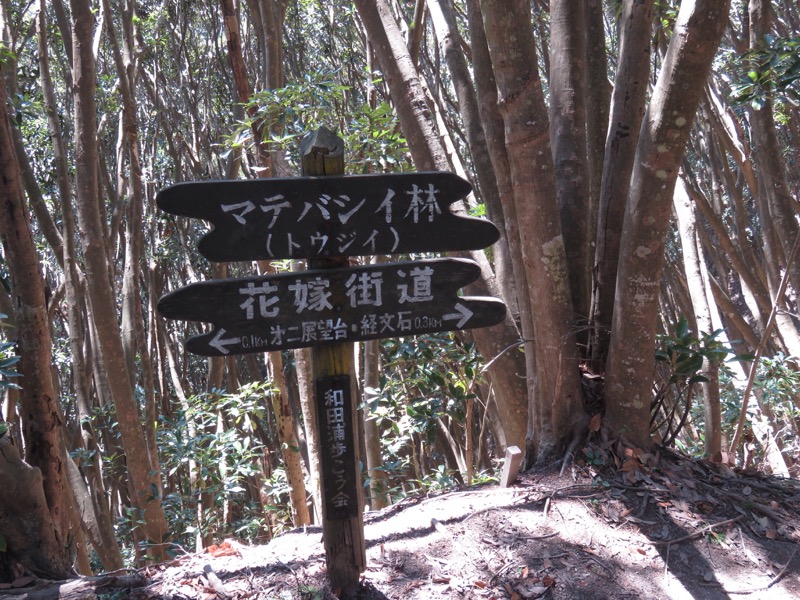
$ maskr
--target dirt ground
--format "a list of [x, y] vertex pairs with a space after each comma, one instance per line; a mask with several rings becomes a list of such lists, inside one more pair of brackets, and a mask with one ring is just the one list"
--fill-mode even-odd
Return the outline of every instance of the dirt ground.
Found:
[[[693, 461], [663, 449], [650, 455], [634, 449], [590, 447], [566, 473], [524, 473], [513, 487], [484, 486], [406, 500], [383, 511], [365, 514], [368, 568], [363, 575], [360, 599], [587, 599], [800, 599], [800, 481], [742, 472], [703, 461]], [[152, 600], [203, 600], [230, 599], [322, 600], [334, 598], [326, 586], [324, 554], [319, 527], [286, 533], [264, 546], [247, 546], [231, 540], [207, 553], [183, 556], [171, 563], [120, 577], [94, 580], [94, 595], [68, 596], [64, 585], [59, 596], [44, 596], [43, 581], [26, 593], [15, 589], [15, 597], [28, 599], [53, 597]]]

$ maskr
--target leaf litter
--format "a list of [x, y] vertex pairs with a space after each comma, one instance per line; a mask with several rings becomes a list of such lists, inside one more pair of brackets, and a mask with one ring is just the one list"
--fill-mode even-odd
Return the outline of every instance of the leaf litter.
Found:
[[[367, 565], [358, 597], [365, 599], [582, 599], [774, 599], [800, 597], [800, 482], [686, 457], [663, 447], [648, 453], [615, 440], [593, 441], [563, 475], [552, 469], [523, 473], [513, 487], [478, 486], [404, 500], [380, 512], [366, 512]], [[227, 539], [201, 553], [183, 555], [168, 564], [155, 566], [117, 579], [130, 587], [116, 590], [114, 598], [141, 600], [206, 600], [229, 599], [324, 600], [334, 597], [326, 586], [324, 553], [319, 526], [291, 531], [262, 546], [250, 546]], [[31, 590], [46, 590], [49, 582], [31, 581]], [[105, 594], [114, 583], [104, 583]]]

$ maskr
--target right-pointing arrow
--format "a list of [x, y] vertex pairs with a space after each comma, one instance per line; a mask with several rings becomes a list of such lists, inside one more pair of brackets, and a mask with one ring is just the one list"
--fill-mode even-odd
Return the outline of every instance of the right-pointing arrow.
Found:
[[443, 315], [442, 319], [446, 321], [460, 319], [456, 325], [457, 328], [462, 328], [467, 323], [474, 313], [466, 307], [460, 303], [457, 303], [454, 308], [457, 312]]
[[226, 346], [237, 344], [241, 342], [241, 337], [222, 339], [226, 332], [225, 328], [221, 328], [209, 343], [209, 346], [216, 349], [223, 355], [227, 355], [229, 351]]

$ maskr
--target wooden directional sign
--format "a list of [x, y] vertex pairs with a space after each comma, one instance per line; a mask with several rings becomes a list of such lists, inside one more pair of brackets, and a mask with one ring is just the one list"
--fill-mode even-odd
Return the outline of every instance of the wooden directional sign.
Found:
[[157, 196], [158, 207], [172, 214], [203, 219], [213, 223], [213, 229], [200, 240], [198, 247], [202, 255], [213, 261], [297, 259], [482, 249], [498, 241], [499, 231], [487, 220], [453, 215], [447, 207], [470, 194], [471, 187], [468, 182], [449, 172], [424, 172], [386, 175], [339, 176], [180, 183], [161, 190]]
[[185, 345], [190, 352], [208, 356], [264, 352], [345, 342], [490, 326], [501, 322], [505, 315], [505, 305], [495, 298], [459, 297], [456, 291], [480, 277], [480, 267], [470, 259], [446, 258], [347, 268], [325, 269], [237, 279], [211, 280], [192, 284], [164, 296], [158, 303], [158, 310], [167, 318], [208, 322], [215, 325], [211, 332], [190, 338]]

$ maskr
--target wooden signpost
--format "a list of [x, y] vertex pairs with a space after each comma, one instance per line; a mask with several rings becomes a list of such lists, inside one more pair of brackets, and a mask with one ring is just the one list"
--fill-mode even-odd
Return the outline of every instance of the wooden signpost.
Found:
[[489, 221], [453, 215], [447, 207], [470, 193], [469, 183], [448, 172], [344, 177], [342, 140], [322, 127], [305, 138], [301, 146], [303, 178], [180, 183], [164, 189], [157, 196], [158, 207], [173, 214], [211, 221], [214, 228], [199, 241], [198, 250], [211, 261], [228, 261], [308, 258], [309, 271], [195, 283], [165, 295], [157, 306], [163, 317], [212, 323], [212, 331], [187, 339], [186, 350], [205, 356], [219, 356], [310, 347], [317, 423], [320, 445], [323, 533], [329, 579], [334, 593], [346, 597], [356, 592], [360, 575], [366, 567], [363, 521], [363, 491], [358, 460], [357, 402], [352, 393], [358, 388], [352, 377], [353, 341], [489, 326], [503, 321], [506, 307], [499, 299], [459, 297], [456, 292], [479, 277], [479, 266], [467, 259], [435, 259], [356, 267], [347, 266], [348, 256], [481, 249], [496, 242], [500, 234]]

